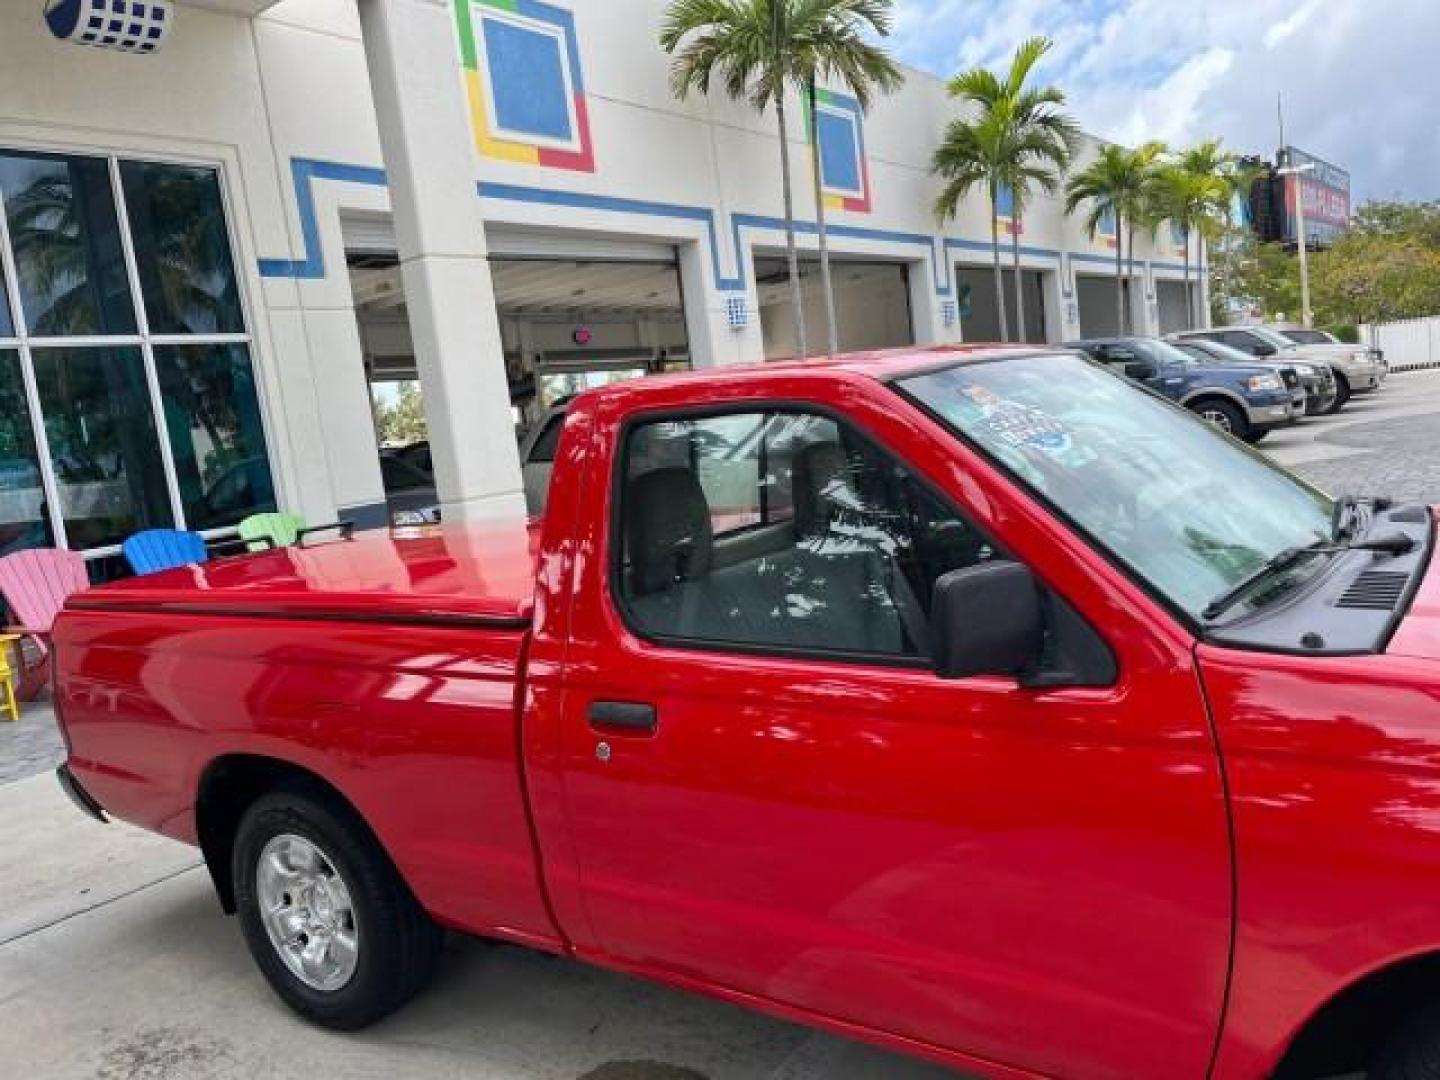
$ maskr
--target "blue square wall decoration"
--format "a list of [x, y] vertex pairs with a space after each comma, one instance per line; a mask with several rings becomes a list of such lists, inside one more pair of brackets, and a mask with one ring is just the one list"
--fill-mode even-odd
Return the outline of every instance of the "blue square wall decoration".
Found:
[[863, 194], [863, 181], [860, 170], [858, 146], [854, 121], [848, 116], [821, 109], [817, 113], [822, 179], [827, 189], [848, 194]]
[[559, 35], [486, 13], [482, 18], [484, 43], [495, 121], [502, 135], [507, 133], [564, 144], [575, 142], [565, 43]]

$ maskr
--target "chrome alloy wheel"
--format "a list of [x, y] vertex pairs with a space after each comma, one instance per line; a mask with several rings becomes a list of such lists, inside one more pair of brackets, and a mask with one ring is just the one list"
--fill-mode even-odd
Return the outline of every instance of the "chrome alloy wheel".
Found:
[[290, 971], [310, 988], [328, 992], [343, 988], [353, 976], [358, 962], [359, 932], [350, 892], [330, 859], [312, 841], [293, 834], [280, 834], [269, 840], [259, 856], [256, 875], [256, 896], [269, 941]]
[[1202, 408], [1198, 414], [1202, 419], [1218, 427], [1228, 433], [1234, 433], [1230, 417], [1218, 409]]

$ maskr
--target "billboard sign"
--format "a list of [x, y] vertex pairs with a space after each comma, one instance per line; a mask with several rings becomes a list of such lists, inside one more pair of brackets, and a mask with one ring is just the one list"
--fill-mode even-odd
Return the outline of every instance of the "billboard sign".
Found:
[[1287, 147], [1281, 151], [1280, 165], [1285, 166], [1314, 166], [1304, 173], [1284, 175], [1285, 241], [1293, 243], [1298, 241], [1296, 201], [1297, 191], [1304, 200], [1304, 215], [1308, 242], [1327, 246], [1350, 223], [1351, 211], [1350, 175], [1346, 171], [1294, 147]]

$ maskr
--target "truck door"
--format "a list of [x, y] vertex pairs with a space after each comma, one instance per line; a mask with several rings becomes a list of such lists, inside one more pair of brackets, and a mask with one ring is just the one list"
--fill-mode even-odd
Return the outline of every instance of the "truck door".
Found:
[[928, 664], [928, 610], [934, 578], [954, 568], [1013, 556], [961, 511], [961, 490], [995, 520], [1006, 516], [1030, 550], [1045, 550], [1024, 520], [971, 481], [939, 486], [881, 444], [918, 445], [931, 477], [955, 466], [955, 446], [919, 440], [899, 401], [858, 403], [848, 418], [794, 405], [734, 404], [712, 413], [647, 414], [615, 439], [616, 460], [594, 462], [595, 477], [581, 528], [558, 748], [578, 878], [598, 949], [612, 959], [1038, 1072], [1089, 1076], [1204, 1076], [1214, 1044], [1227, 971], [1231, 882], [1225, 808], [1218, 767], [1186, 642], [1157, 634], [1132, 607], [1107, 599], [1095, 572], [1052, 543], [1040, 578], [1070, 590], [1075, 609], [1103, 616], [1118, 672], [1113, 686], [1024, 689], [1012, 678], [941, 681]]

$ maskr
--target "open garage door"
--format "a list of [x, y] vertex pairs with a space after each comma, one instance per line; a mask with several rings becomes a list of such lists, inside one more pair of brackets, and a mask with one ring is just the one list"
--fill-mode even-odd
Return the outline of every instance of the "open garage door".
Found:
[[[586, 238], [557, 232], [505, 230], [486, 235], [491, 244], [490, 262], [517, 435], [522, 435], [557, 403], [582, 390], [660, 372], [688, 368], [690, 360], [678, 266], [674, 247], [607, 237]], [[418, 374], [399, 264], [393, 249], [385, 250], [389, 221], [346, 222], [347, 242], [365, 247], [347, 251], [357, 320], [376, 419], [378, 450], [391, 509], [409, 509], [434, 497], [421, 385]]]
[[[914, 343], [907, 264], [901, 263], [831, 258], [839, 350], [849, 352], [909, 345]], [[755, 272], [760, 305], [760, 318], [767, 359], [789, 358], [797, 353], [787, 261], [782, 257], [756, 256]], [[819, 260], [803, 259], [800, 263], [808, 350], [813, 355], [825, 353], [827, 331]]]
[[[993, 266], [959, 265], [955, 270], [963, 337], [966, 342], [998, 342], [1002, 340], [998, 303], [995, 291]], [[1021, 268], [1025, 305], [1025, 331], [1023, 337], [1016, 334], [1015, 288], [1013, 268], [1006, 267], [1001, 270], [1011, 341], [1021, 340], [1031, 343], [1044, 343], [1047, 339], [1045, 328], [1047, 320], [1044, 272]]]
[[[1186, 284], [1182, 281], [1156, 280], [1156, 290], [1159, 313], [1160, 333], [1167, 334], [1191, 329], [1194, 321], [1193, 309], [1187, 298]], [[1194, 290], [1193, 282], [1190, 289]]]

